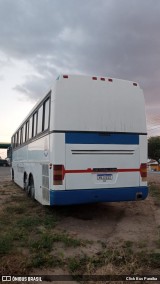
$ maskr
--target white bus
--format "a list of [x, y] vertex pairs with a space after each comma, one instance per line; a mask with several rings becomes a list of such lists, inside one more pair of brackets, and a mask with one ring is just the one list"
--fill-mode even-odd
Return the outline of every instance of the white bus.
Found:
[[137, 83], [113, 78], [72, 75], [61, 75], [57, 79], [53, 87], [49, 92], [32, 110], [15, 132], [12, 137], [12, 178], [20, 187], [24, 188], [31, 197], [37, 200], [44, 205], [66, 205], [86, 203], [142, 200], [146, 198], [148, 193], [147, 180], [147, 140], [144, 97], [141, 89]]

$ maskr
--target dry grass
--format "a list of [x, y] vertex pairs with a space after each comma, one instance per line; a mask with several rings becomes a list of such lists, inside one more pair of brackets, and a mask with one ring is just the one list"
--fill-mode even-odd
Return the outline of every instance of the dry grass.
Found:
[[[24, 192], [10, 182], [6, 182], [7, 192], [1, 185], [0, 190], [3, 195], [0, 219], [0, 227], [1, 231], [0, 240], [0, 254], [1, 258], [0, 275], [16, 274], [23, 275], [34, 272], [34, 268], [41, 268], [42, 274], [44, 268], [54, 267], [60, 267], [67, 270], [72, 275], [102, 275], [143, 274], [145, 273], [150, 274], [159, 273], [160, 263], [160, 254], [158, 250], [160, 247], [160, 239], [157, 240], [156, 246], [157, 250], [150, 251], [147, 248], [146, 240], [140, 243], [135, 243], [128, 241], [115, 244], [114, 246], [108, 247], [107, 243], [99, 242], [101, 245], [99, 251], [93, 254], [85, 253], [81, 251], [82, 247], [94, 247], [95, 243], [88, 240], [85, 241], [65, 232], [56, 230], [56, 226], [66, 214], [65, 208], [58, 209], [48, 208], [42, 206], [26, 197]], [[151, 185], [150, 190], [157, 202], [160, 202], [160, 185]], [[76, 252], [74, 256], [68, 257], [66, 248], [71, 249]], [[63, 253], [58, 252], [58, 243], [63, 250]], [[77, 255], [77, 248], [80, 249]]]

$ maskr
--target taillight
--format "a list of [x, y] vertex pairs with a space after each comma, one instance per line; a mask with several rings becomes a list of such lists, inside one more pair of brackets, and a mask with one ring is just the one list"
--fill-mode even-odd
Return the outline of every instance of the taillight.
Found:
[[147, 179], [147, 163], [141, 163], [140, 168], [140, 174], [142, 178], [142, 181], [146, 181]]
[[64, 176], [64, 165], [53, 165], [53, 184], [56, 185], [61, 185], [63, 184]]

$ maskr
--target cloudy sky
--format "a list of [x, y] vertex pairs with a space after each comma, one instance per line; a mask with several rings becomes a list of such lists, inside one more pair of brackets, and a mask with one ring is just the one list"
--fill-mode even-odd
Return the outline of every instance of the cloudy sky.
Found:
[[[148, 135], [159, 135], [160, 129], [160, 96], [159, 92], [160, 86], [160, 0], [87, 0], [83, 1], [75, 0], [0, 0], [0, 104], [1, 108], [0, 115], [0, 142], [9, 142], [12, 134], [17, 127], [30, 110], [37, 100], [47, 92], [56, 78], [61, 73], [67, 73], [106, 76], [136, 81], [140, 84], [144, 91], [146, 106]], [[0, 155], [4, 155], [1, 150]]]

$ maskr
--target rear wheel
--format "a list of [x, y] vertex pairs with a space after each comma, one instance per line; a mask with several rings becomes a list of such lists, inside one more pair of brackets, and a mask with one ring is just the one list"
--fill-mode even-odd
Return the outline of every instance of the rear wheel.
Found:
[[31, 198], [31, 199], [35, 199], [35, 193], [34, 180], [32, 174], [29, 179], [29, 184], [27, 188], [28, 196], [32, 197]]

